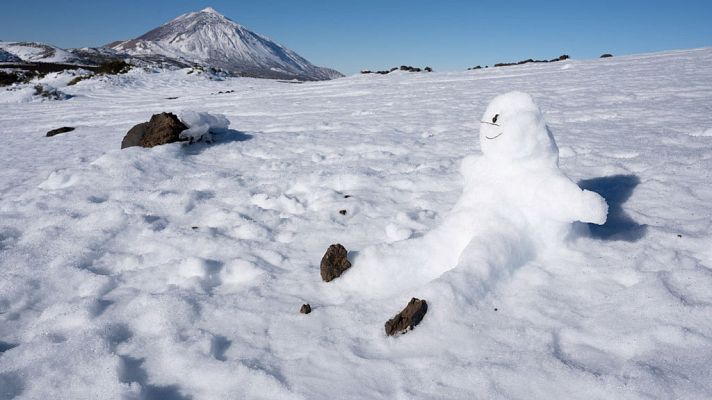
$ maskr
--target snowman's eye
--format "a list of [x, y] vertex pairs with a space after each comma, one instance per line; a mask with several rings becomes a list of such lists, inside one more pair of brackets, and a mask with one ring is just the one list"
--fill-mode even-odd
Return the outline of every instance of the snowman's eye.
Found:
[[496, 123], [498, 119], [499, 115], [500, 114], [495, 114], [493, 118], [492, 119], [492, 123]]

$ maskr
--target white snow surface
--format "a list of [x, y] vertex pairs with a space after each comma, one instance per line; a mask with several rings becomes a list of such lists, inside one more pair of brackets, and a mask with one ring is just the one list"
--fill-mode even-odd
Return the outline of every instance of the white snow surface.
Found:
[[230, 122], [225, 116], [220, 114], [214, 115], [206, 112], [184, 111], [179, 115], [179, 119], [189, 128], [179, 133], [182, 139], [189, 139], [190, 142], [203, 140], [212, 141], [212, 134], [222, 132], [228, 129]]
[[[351, 76], [340, 80], [299, 84], [244, 78], [216, 80], [183, 71], [152, 73], [135, 70], [125, 75], [87, 80], [59, 89], [73, 97], [66, 100], [20, 103], [11, 91], [0, 91], [0, 138], [0, 398], [34, 399], [411, 398], [601, 399], [712, 398], [712, 172], [712, 48], [633, 56], [447, 73]], [[133, 126], [162, 111], [181, 113], [198, 110], [231, 121], [211, 142], [118, 150], [123, 136]], [[386, 337], [382, 326], [414, 296], [428, 300], [428, 314], [414, 330], [397, 337]], [[349, 249], [353, 267], [332, 283], [321, 282], [318, 265], [327, 246], [339, 242]], [[533, 154], [504, 141], [504, 150], [493, 145], [512, 134], [532, 135]], [[492, 100], [513, 90], [529, 93], [539, 107], [517, 102]], [[76, 130], [46, 139], [46, 130], [73, 125]], [[504, 134], [495, 139], [489, 130], [494, 111]], [[571, 220], [602, 222], [604, 205], [594, 191], [607, 200], [607, 221], [601, 226]], [[311, 303], [312, 314], [298, 314], [301, 303]]]

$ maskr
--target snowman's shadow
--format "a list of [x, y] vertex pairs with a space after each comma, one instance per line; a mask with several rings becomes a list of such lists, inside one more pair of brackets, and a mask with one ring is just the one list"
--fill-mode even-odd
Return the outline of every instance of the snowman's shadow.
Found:
[[636, 186], [641, 182], [637, 175], [613, 175], [608, 176], [579, 181], [578, 184], [581, 188], [593, 191], [605, 198], [609, 207], [607, 222], [603, 225], [587, 224], [589, 228], [591, 236], [602, 240], [612, 240], [634, 242], [639, 240], [644, 237], [647, 231], [647, 225], [639, 224], [635, 221], [623, 210], [622, 206], [631, 196]]

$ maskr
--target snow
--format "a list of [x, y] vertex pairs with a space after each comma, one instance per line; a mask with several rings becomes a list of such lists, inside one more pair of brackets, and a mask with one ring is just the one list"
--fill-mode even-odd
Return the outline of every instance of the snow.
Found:
[[225, 116], [220, 114], [214, 115], [206, 112], [184, 111], [179, 115], [179, 119], [189, 128], [180, 133], [181, 139], [189, 139], [191, 142], [205, 140], [212, 141], [212, 133], [228, 130], [230, 122]]
[[32, 42], [10, 42], [0, 41], [0, 50], [15, 56], [23, 61], [32, 62], [61, 63], [76, 63], [80, 61], [78, 57], [67, 51], [54, 46], [42, 43]]
[[[712, 315], [711, 144], [712, 48], [596, 60], [496, 68], [464, 72], [354, 76], [333, 81], [294, 84], [247, 78], [213, 80], [178, 70], [159, 74], [136, 70], [120, 76], [95, 78], [67, 87], [49, 82], [72, 99], [24, 103], [11, 99], [16, 91], [1, 91], [0, 136], [0, 398], [463, 398], [559, 399], [586, 398], [709, 398], [712, 394]], [[209, 142], [119, 150], [122, 137], [134, 125], [160, 112], [205, 112], [231, 122]], [[414, 297], [427, 299], [429, 312], [415, 330], [396, 338], [386, 338], [382, 325]], [[348, 249], [354, 266], [340, 278], [327, 284], [319, 278], [319, 262], [328, 245], [339, 242]], [[484, 145], [519, 133], [532, 135], [535, 153]], [[530, 94], [538, 108], [516, 101], [494, 111], [498, 96], [515, 90]], [[600, 226], [571, 220], [602, 222], [597, 195], [577, 189], [569, 180], [607, 199], [607, 222]], [[488, 129], [493, 110], [505, 132], [494, 140]], [[554, 145], [541, 137], [544, 121], [555, 139], [560, 159], [556, 167]], [[46, 139], [46, 130], [73, 125], [77, 130]], [[528, 122], [506, 127], [511, 117], [529, 114]], [[311, 303], [312, 314], [298, 314], [302, 303]]]
[[[487, 108], [481, 120], [480, 140], [483, 156], [465, 156], [460, 169], [464, 183], [462, 194], [452, 210], [445, 215], [441, 224], [420, 238], [366, 248], [353, 261], [359, 266], [339, 282], [344, 284], [338, 290], [355, 292], [362, 296], [385, 297], [415, 289], [425, 290], [430, 301], [447, 303], [439, 297], [452, 291], [441, 291], [442, 284], [456, 286], [467, 280], [470, 288], [459, 295], [468, 305], [474, 303], [501, 279], [509, 275], [547, 249], [567, 247], [564, 240], [570, 232], [572, 222], [580, 221], [602, 225], [606, 220], [608, 208], [604, 199], [594, 192], [582, 190], [559, 170], [557, 147], [540, 111], [530, 96], [521, 92], [511, 92], [496, 97]], [[398, 235], [390, 225], [386, 232], [392, 239]], [[434, 288], [422, 288], [432, 282]], [[457, 273], [445, 274], [455, 268]], [[403, 232], [402, 239], [411, 235]]]

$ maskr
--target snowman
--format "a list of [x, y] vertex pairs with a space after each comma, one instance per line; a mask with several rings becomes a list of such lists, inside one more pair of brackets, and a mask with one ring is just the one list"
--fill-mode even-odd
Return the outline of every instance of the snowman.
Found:
[[574, 221], [599, 224], [605, 223], [608, 208], [604, 199], [596, 193], [581, 189], [558, 168], [558, 149], [539, 108], [527, 93], [511, 92], [495, 97], [488, 106], [481, 120], [479, 137], [482, 155], [464, 157], [461, 167], [464, 185], [461, 197], [439, 226], [419, 238], [367, 248], [355, 255], [353, 268], [344, 276], [343, 286], [368, 296], [383, 297], [424, 285], [445, 275], [461, 277], [462, 289], [485, 292], [500, 280], [548, 249], [563, 245]]

